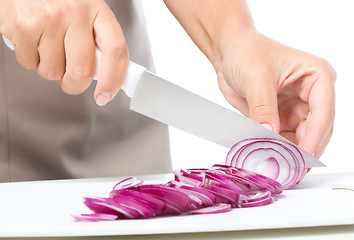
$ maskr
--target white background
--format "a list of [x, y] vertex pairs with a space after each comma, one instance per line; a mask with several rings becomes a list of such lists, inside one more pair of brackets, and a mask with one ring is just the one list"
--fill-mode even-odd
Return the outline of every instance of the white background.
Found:
[[[333, 65], [338, 74], [336, 86], [336, 119], [333, 137], [326, 150], [320, 159], [327, 165], [328, 169], [317, 169], [312, 172], [341, 171], [354, 171], [354, 160], [353, 156], [354, 146], [353, 138], [354, 134], [353, 123], [354, 84], [353, 73], [354, 63], [353, 59], [354, 53], [354, 2], [349, 0], [334, 1], [330, 0], [250, 0], [248, 3], [258, 30], [262, 33], [286, 45], [323, 57]], [[143, 1], [153, 54], [158, 74], [167, 79], [196, 93], [228, 108], [232, 108], [224, 99], [218, 88], [214, 71], [211, 65], [206, 58], [194, 44], [161, 0]], [[171, 143], [173, 163], [173, 168], [202, 167], [209, 167], [214, 163], [223, 163], [228, 149], [206, 141], [171, 127]]]

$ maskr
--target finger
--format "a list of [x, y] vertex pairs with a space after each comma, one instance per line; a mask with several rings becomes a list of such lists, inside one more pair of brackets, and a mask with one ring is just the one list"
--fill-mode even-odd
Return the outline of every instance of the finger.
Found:
[[63, 91], [69, 94], [79, 94], [85, 91], [89, 86], [92, 81], [95, 63], [94, 60], [94, 51], [95, 47], [91, 20], [90, 20], [88, 11], [81, 11], [82, 16], [77, 17], [76, 21], [70, 23], [67, 29], [64, 42], [66, 63], [65, 73], [61, 82], [61, 87]]
[[52, 28], [47, 28], [49, 29], [43, 33], [38, 49], [40, 59], [37, 71], [42, 78], [49, 80], [62, 80], [65, 70], [65, 60], [64, 37], [64, 31], [59, 31]]
[[332, 136], [333, 132], [333, 127], [332, 127], [327, 135], [322, 142], [321, 145], [320, 145], [315, 153], [315, 157], [318, 158], [320, 158], [329, 142]]
[[102, 51], [101, 60], [101, 71], [94, 95], [97, 105], [103, 106], [113, 99], [119, 90], [123, 83], [126, 75], [129, 61], [129, 55], [123, 32], [115, 16], [108, 6], [102, 9], [97, 15], [94, 24], [95, 39], [98, 47]]
[[14, 46], [17, 62], [27, 69], [33, 69], [37, 68], [39, 62], [39, 58], [38, 47], [41, 35], [40, 31], [36, 32], [38, 33], [34, 33], [29, 29], [28, 29], [24, 26], [18, 31], [17, 32], [16, 36], [14, 39], [10, 39]]
[[327, 135], [329, 135], [333, 125], [335, 113], [335, 104], [334, 81], [334, 76], [329, 72], [323, 72], [321, 77], [314, 83], [310, 91], [309, 97], [309, 101], [310, 115], [306, 122], [306, 129], [305, 133], [303, 137], [299, 142], [299, 146], [310, 153], [316, 155], [319, 150], [320, 146], [324, 143]]
[[[333, 127], [332, 127], [329, 132], [329, 133], [325, 138], [321, 145], [318, 149], [316, 153], [313, 155], [317, 158], [321, 158], [320, 157], [324, 151], [326, 147], [330, 140], [333, 133]], [[298, 184], [303, 180], [306, 175], [311, 169], [312, 168], [305, 168], [305, 170], [302, 176], [298, 182], [297, 184]]]
[[277, 101], [277, 88], [270, 79], [270, 78], [265, 75], [258, 79], [252, 79], [248, 81], [245, 91], [245, 94], [249, 108], [250, 118], [257, 122], [274, 131], [279, 133], [280, 129], [279, 124], [280, 126], [279, 119]]

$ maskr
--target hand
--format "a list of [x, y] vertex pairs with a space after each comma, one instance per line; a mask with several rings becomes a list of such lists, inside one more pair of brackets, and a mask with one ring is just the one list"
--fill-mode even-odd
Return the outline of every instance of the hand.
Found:
[[128, 50], [122, 30], [112, 11], [103, 0], [78, 0], [74, 1], [64, 0], [34, 0], [30, 1], [24, 0], [2, 0], [0, 4], [0, 32], [14, 44], [17, 61], [27, 69], [36, 69], [40, 76], [48, 80], [61, 80], [61, 87], [67, 94], [79, 94], [85, 91], [90, 85], [95, 69], [95, 43], [102, 52], [101, 74], [95, 90], [94, 96], [98, 105], [104, 105], [114, 97], [123, 83], [127, 70], [129, 58]]
[[215, 63], [219, 86], [223, 94], [230, 104], [255, 121], [268, 127], [301, 147], [318, 158], [323, 152], [332, 135], [335, 110], [335, 100], [334, 85], [336, 77], [335, 71], [325, 60], [307, 53], [284, 46], [260, 34], [252, 29], [240, 34], [236, 37], [229, 36], [230, 42], [226, 42], [222, 60], [219, 64]]

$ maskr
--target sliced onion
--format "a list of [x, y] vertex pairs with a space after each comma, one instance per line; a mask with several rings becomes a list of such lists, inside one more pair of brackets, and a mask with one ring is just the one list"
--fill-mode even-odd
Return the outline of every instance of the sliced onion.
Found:
[[206, 190], [205, 190], [201, 188], [185, 185], [175, 181], [170, 181], [169, 184], [169, 186], [179, 189], [187, 194], [191, 197], [192, 196], [199, 198], [203, 207], [208, 207], [213, 205], [216, 203], [216, 199], [215, 195]]
[[231, 206], [230, 204], [218, 203], [212, 206], [195, 210], [184, 213], [187, 215], [204, 214], [210, 214], [223, 213], [228, 212], [231, 210]]
[[177, 170], [173, 172], [175, 175], [175, 179], [179, 180], [188, 184], [188, 183], [194, 186], [201, 187], [208, 187], [206, 188], [212, 187], [221, 188], [229, 190], [238, 194], [247, 195], [241, 188], [225, 177], [209, 170], [198, 171], [198, 172], [187, 169], [186, 171], [182, 170]]
[[137, 181], [135, 177], [130, 177], [128, 178], [127, 178], [117, 183], [113, 188], [113, 190], [117, 190], [122, 189], [133, 187], [139, 186], [143, 184], [143, 181]]
[[95, 222], [101, 220], [116, 220], [117, 218], [117, 216], [115, 215], [99, 213], [95, 213], [91, 214], [82, 214], [79, 216], [73, 216], [73, 218], [77, 221], [86, 221]]
[[264, 206], [272, 203], [283, 190], [295, 184], [304, 171], [304, 160], [300, 151], [290, 144], [278, 140], [268, 139], [249, 139], [239, 143], [232, 147], [227, 157], [226, 165], [215, 164], [211, 169], [201, 168], [174, 171], [175, 179], [165, 184], [144, 184], [132, 177], [120, 181], [113, 187], [109, 198], [85, 198], [84, 202], [87, 207], [92, 210], [93, 214], [83, 214], [79, 216], [73, 216], [76, 221], [89, 221], [147, 218], [156, 216], [177, 215], [210, 214], [228, 212], [232, 208], [244, 208]]
[[246, 169], [255, 172], [273, 179], [277, 181], [283, 185], [284, 189], [287, 189], [291, 187], [299, 181], [305, 169], [305, 165], [303, 157], [300, 151], [294, 146], [287, 142], [274, 139], [260, 138], [258, 139], [249, 139], [239, 142], [232, 147], [227, 155], [226, 164], [239, 168]]
[[212, 168], [223, 172], [238, 185], [242, 188], [243, 187], [245, 192], [264, 188], [269, 190], [273, 193], [276, 194], [280, 194], [283, 190], [283, 186], [278, 182], [272, 179], [267, 177], [248, 170], [237, 168], [230, 166], [217, 164], [212, 167]]
[[115, 215], [121, 218], [125, 215], [121, 213], [121, 212], [111, 208], [104, 205], [98, 204], [106, 201], [102, 200], [104, 199], [88, 198], [84, 198], [84, 204], [91, 210], [95, 213], [100, 214], [102, 213], [103, 214]]
[[100, 213], [116, 215], [120, 218], [128, 218], [133, 219], [140, 218], [144, 217], [141, 213], [131, 208], [122, 205], [114, 201], [113, 199], [109, 198], [86, 198], [85, 203], [90, 209], [96, 213]]
[[241, 208], [258, 207], [268, 205], [272, 203], [274, 201], [272, 197], [268, 197], [270, 198], [267, 198], [257, 201], [242, 203], [240, 203], [236, 206], [235, 207]]
[[152, 185], [143, 185], [136, 188], [137, 191], [151, 195], [165, 202], [166, 206], [166, 210], [162, 213], [166, 215], [171, 215], [180, 214], [190, 209], [192, 201], [190, 197], [186, 194], [171, 187], [160, 185], [154, 185], [150, 184]]
[[270, 191], [269, 190], [261, 189], [260, 190], [252, 191], [248, 192], [249, 196], [248, 197], [240, 198], [240, 201], [241, 203], [245, 203], [258, 202], [272, 197], [272, 195]]
[[122, 195], [117, 195], [112, 198], [116, 203], [117, 203], [127, 208], [134, 210], [140, 214], [142, 218], [146, 218], [157, 215], [156, 214], [155, 209], [150, 208], [150, 207], [145, 205], [142, 201], [139, 201], [131, 197], [126, 196]]
[[122, 196], [120, 195], [127, 196], [133, 198], [138, 201], [139, 201], [151, 209], [155, 212], [155, 215], [161, 215], [166, 208], [166, 206], [165, 202], [155, 197], [151, 196], [151, 195], [136, 191], [124, 189], [120, 189], [122, 190], [115, 190], [111, 192], [110, 196], [111, 198], [115, 198], [117, 196]]
[[225, 185], [221, 184], [217, 181], [208, 179], [208, 178], [188, 173], [187, 171], [180, 170], [178, 171], [174, 171], [175, 176], [175, 180], [182, 183], [189, 184], [193, 186], [201, 188], [210, 192], [216, 196], [216, 202], [230, 203], [234, 203], [238, 201], [239, 193], [231, 190], [225, 187]]

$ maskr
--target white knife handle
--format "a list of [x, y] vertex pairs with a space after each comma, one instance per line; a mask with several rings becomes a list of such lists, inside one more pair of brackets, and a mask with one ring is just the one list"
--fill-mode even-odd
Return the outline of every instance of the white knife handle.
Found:
[[[127, 73], [126, 78], [121, 88], [126, 94], [128, 97], [132, 98], [134, 95], [137, 87], [139, 83], [140, 79], [146, 68], [142, 66], [131, 61], [129, 61], [128, 69]], [[93, 78], [94, 80], [98, 80], [100, 75], [101, 65], [101, 52], [96, 45], [95, 52], [95, 60], [96, 64], [95, 65], [95, 73]], [[6, 37], [2, 36], [5, 43], [10, 49], [14, 50], [14, 47], [10, 40], [9, 41]]]

